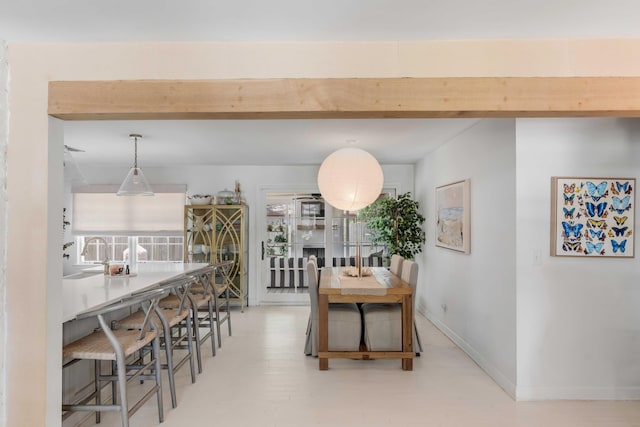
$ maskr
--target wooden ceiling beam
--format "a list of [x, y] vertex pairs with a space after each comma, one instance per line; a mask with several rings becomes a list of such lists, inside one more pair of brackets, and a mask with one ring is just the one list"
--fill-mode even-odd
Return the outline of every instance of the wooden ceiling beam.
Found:
[[521, 117], [640, 117], [640, 77], [553, 77], [489, 78], [337, 78], [206, 80], [69, 81], [53, 81], [49, 83], [49, 114], [60, 119], [71, 120], [197, 119], [285, 119], [308, 118], [430, 118]]

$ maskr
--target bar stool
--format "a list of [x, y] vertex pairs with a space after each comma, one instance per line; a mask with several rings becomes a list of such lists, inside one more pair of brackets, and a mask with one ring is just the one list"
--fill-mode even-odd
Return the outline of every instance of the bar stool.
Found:
[[[100, 411], [121, 411], [122, 427], [129, 427], [129, 418], [155, 393], [157, 398], [159, 422], [164, 420], [160, 371], [159, 348], [159, 333], [150, 315], [160, 299], [168, 294], [168, 290], [155, 290], [144, 294], [127, 298], [119, 302], [77, 315], [78, 320], [97, 317], [101, 328], [90, 334], [68, 344], [63, 347], [63, 359], [72, 359], [64, 364], [65, 368], [81, 360], [94, 360], [95, 377], [94, 382], [94, 391], [87, 397], [75, 403], [62, 405], [63, 412], [90, 411], [96, 411], [96, 423], [100, 422]], [[142, 304], [144, 315], [143, 327], [137, 330], [111, 329], [104, 316], [110, 313]], [[127, 383], [136, 380], [154, 380], [155, 384], [129, 409], [127, 397]], [[101, 399], [102, 382], [117, 383], [120, 397], [120, 404], [116, 404], [116, 395], [112, 396], [114, 401], [111, 405], [102, 404]], [[146, 363], [138, 366], [127, 364], [127, 359], [146, 346], [151, 346], [151, 359]], [[115, 361], [116, 373], [113, 372], [113, 363], [110, 374], [103, 375], [101, 369], [102, 360]], [[95, 404], [87, 404], [95, 397]], [[153, 370], [153, 376], [147, 373]]]
[[[221, 261], [193, 274], [199, 277], [199, 283], [191, 287], [191, 292], [195, 294], [203, 294], [208, 293], [212, 298], [215, 315], [212, 319], [216, 326], [216, 331], [218, 339], [218, 347], [221, 347], [221, 325], [226, 322], [228, 327], [228, 335], [232, 336], [231, 320], [229, 290], [230, 280], [228, 273], [234, 261]], [[204, 327], [208, 326], [208, 319], [201, 320], [200, 324]], [[224, 304], [224, 316], [221, 318], [221, 299]], [[219, 282], [216, 278], [220, 278]]]
[[[167, 290], [179, 299], [179, 306], [175, 308], [167, 308], [155, 307], [155, 315], [162, 326], [162, 333], [160, 337], [160, 348], [165, 350], [167, 364], [161, 364], [162, 368], [167, 370], [172, 404], [173, 409], [177, 407], [177, 401], [175, 383], [175, 373], [188, 361], [190, 365], [191, 377], [191, 382], [195, 384], [195, 371], [193, 357], [192, 320], [190, 307], [188, 307], [187, 294], [193, 281], [189, 278], [181, 278], [159, 284], [157, 288]], [[122, 319], [113, 322], [114, 327], [118, 329], [140, 329], [144, 325], [145, 314], [143, 310], [139, 310], [134, 313]], [[178, 361], [174, 360], [174, 349], [187, 349], [186, 354]]]
[[[205, 279], [209, 281], [209, 287], [213, 297], [214, 303], [215, 318], [213, 319], [216, 323], [216, 329], [218, 340], [218, 347], [221, 347], [221, 325], [226, 322], [228, 329], [228, 336], [232, 336], [230, 302], [229, 292], [230, 286], [230, 282], [229, 271], [233, 263], [232, 261], [227, 261], [213, 267], [213, 268]], [[224, 317], [221, 317], [221, 298], [224, 303]], [[216, 280], [219, 276], [220, 281]]]
[[[185, 294], [189, 302], [191, 313], [191, 318], [193, 323], [192, 334], [195, 345], [198, 373], [202, 372], [201, 346], [205, 343], [208, 338], [211, 338], [212, 355], [216, 356], [215, 339], [215, 330], [211, 320], [214, 316], [213, 297], [208, 293], [196, 293], [191, 290]], [[181, 301], [179, 297], [175, 295], [170, 295], [159, 301], [158, 306], [163, 309], [178, 309], [181, 305]], [[201, 276], [198, 271], [185, 277], [192, 281], [194, 286], [204, 286]], [[200, 329], [208, 326], [208, 331], [203, 335], [200, 334]], [[182, 325], [186, 327], [183, 321]]]

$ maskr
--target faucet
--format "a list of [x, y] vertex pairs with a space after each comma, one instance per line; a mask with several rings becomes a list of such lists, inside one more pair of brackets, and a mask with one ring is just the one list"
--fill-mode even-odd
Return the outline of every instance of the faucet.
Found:
[[86, 238], [83, 248], [81, 252], [81, 256], [86, 256], [88, 248], [88, 244], [92, 241], [96, 240], [97, 241], [102, 241], [105, 246], [105, 257], [103, 261], [94, 263], [98, 264], [102, 264], [104, 267], [104, 275], [110, 275], [109, 268], [109, 246], [105, 239], [101, 237], [91, 237], [87, 239]]

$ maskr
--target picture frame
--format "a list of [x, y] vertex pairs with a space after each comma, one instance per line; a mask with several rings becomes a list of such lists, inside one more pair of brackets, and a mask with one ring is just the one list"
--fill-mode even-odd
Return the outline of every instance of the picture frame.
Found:
[[470, 240], [470, 179], [463, 180], [440, 186], [436, 188], [436, 232], [435, 245], [447, 249], [469, 254], [471, 249]]
[[604, 258], [635, 258], [635, 178], [569, 177], [551, 177], [551, 227], [550, 252], [551, 256]]

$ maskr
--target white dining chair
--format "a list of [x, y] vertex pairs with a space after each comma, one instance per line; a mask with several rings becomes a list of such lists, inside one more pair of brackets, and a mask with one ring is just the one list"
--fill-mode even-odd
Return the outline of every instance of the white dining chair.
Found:
[[402, 272], [402, 264], [404, 260], [404, 259], [401, 255], [395, 254], [391, 256], [390, 267], [390, 272], [398, 276], [401, 276]]
[[[329, 351], [358, 351], [360, 347], [362, 328], [362, 323], [360, 311], [355, 303], [330, 303], [328, 311], [328, 329], [329, 341], [328, 345]], [[309, 283], [309, 290], [311, 311], [310, 316], [310, 320], [304, 349], [305, 355], [318, 356], [318, 340], [319, 336], [318, 319], [318, 287], [319, 289], [317, 268], [313, 262], [307, 262], [307, 268]]]
[[[397, 303], [366, 303], [361, 306], [363, 316], [364, 328], [364, 341], [369, 351], [400, 351], [402, 347], [402, 314], [401, 305]], [[402, 260], [402, 266], [401, 279], [409, 283], [412, 289], [414, 319], [415, 319], [416, 292], [418, 275], [418, 264], [413, 261], [407, 260]], [[413, 349], [417, 356], [423, 351], [414, 320], [413, 322]]]

